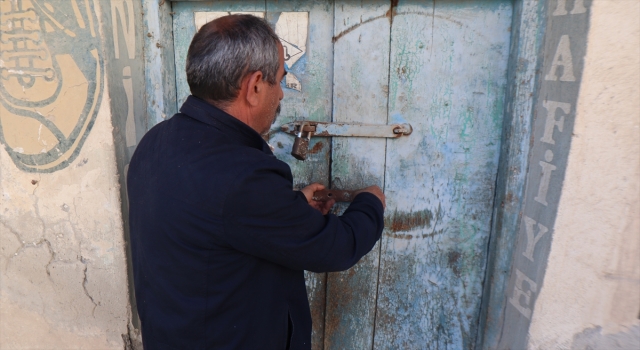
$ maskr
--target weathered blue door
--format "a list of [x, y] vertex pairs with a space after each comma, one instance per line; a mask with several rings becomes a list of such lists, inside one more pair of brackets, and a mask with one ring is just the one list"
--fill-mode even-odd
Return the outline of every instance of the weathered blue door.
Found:
[[[190, 40], [199, 26], [228, 12], [248, 12], [264, 17], [274, 26], [286, 49], [289, 73], [281, 114], [269, 139], [279, 158], [291, 165], [296, 183], [301, 185], [316, 181], [335, 188], [356, 189], [375, 183], [383, 188], [388, 200], [383, 237], [370, 253], [352, 269], [341, 273], [307, 274], [307, 286], [314, 324], [313, 345], [314, 349], [468, 349], [474, 346], [481, 301], [500, 144], [512, 10], [511, 0], [394, 1], [291, 1], [261, 0], [257, 1], [173, 2], [177, 97], [180, 105], [189, 92], [184, 73], [185, 57]], [[309, 158], [302, 163], [289, 155], [293, 141], [291, 136], [277, 131], [279, 125], [300, 119], [322, 121], [386, 124], [402, 121], [412, 124], [413, 134], [397, 139], [354, 138], [350, 137], [312, 138]]]

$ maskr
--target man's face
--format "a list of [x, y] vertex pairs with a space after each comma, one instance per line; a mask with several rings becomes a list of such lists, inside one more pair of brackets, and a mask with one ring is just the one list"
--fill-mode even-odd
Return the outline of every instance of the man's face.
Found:
[[276, 84], [272, 85], [267, 84], [267, 99], [265, 102], [263, 118], [264, 122], [261, 129], [262, 130], [261, 134], [267, 133], [274, 122], [281, 109], [280, 102], [284, 96], [282, 88], [280, 83], [286, 74], [284, 67], [284, 50], [281, 44], [278, 42], [279, 68], [276, 77]]

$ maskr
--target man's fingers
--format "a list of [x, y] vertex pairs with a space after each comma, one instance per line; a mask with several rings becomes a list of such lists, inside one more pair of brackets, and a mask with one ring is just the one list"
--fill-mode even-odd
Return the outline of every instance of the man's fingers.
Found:
[[[328, 212], [335, 203], [335, 200], [332, 199], [328, 201], [324, 202], [313, 201], [313, 196], [316, 191], [320, 191], [326, 188], [325, 186], [319, 183], [313, 183], [301, 189], [301, 190], [310, 205], [324, 214]], [[384, 194], [382, 190], [377, 186], [373, 185], [360, 190], [355, 193], [356, 197], [358, 193], [367, 192], [375, 195], [382, 203], [384, 209], [386, 209], [386, 199]]]
[[317, 210], [321, 212], [323, 212], [323, 203], [321, 202], [315, 201], [313, 200], [308, 204], [312, 207]]
[[313, 183], [309, 185], [300, 190], [305, 196], [308, 202], [311, 204], [312, 199], [314, 192], [321, 190], [322, 190], [326, 187], [325, 186], [319, 183]]
[[305, 196], [310, 206], [319, 211], [324, 215], [326, 215], [334, 204], [335, 204], [335, 200], [332, 200], [325, 202], [316, 201], [312, 199], [315, 192], [325, 189], [325, 186], [319, 183], [313, 183], [300, 190]]
[[335, 200], [331, 199], [330, 200], [325, 202], [321, 202], [322, 207], [321, 211], [323, 215], [326, 215], [331, 209], [335, 203]]
[[319, 183], [313, 183], [308, 186], [309, 187], [310, 187], [315, 191], [313, 192], [325, 189], [325, 186]]
[[324, 215], [328, 213], [335, 203], [334, 199], [324, 202], [312, 200], [309, 204], [310, 206], [319, 211]]

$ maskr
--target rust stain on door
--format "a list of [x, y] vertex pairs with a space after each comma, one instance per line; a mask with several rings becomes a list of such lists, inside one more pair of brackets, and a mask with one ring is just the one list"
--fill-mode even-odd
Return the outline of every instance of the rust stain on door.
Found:
[[433, 216], [432, 212], [428, 210], [421, 210], [423, 211], [409, 212], [402, 212], [396, 211], [391, 215], [385, 218], [385, 227], [393, 232], [409, 231], [417, 228], [430, 227]]

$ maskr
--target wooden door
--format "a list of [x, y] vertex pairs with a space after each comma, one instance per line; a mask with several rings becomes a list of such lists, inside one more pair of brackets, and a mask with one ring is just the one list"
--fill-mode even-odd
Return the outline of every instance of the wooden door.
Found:
[[[473, 349], [481, 302], [502, 126], [512, 7], [509, 0], [391, 1], [260, 1], [173, 2], [178, 104], [182, 103], [188, 92], [184, 70], [186, 52], [197, 23], [225, 12], [249, 12], [266, 17], [298, 57], [291, 60], [288, 68], [295, 79], [287, 81], [282, 111], [270, 140], [278, 157], [290, 165], [297, 186], [316, 181], [335, 188], [353, 189], [375, 184], [383, 188], [387, 198], [384, 235], [374, 249], [353, 268], [345, 272], [324, 274], [307, 273], [307, 286], [314, 324], [312, 341], [314, 349], [448, 349]], [[309, 158], [302, 163], [289, 155], [293, 141], [291, 136], [275, 131], [278, 125], [299, 119], [322, 121], [376, 123], [409, 122], [414, 130], [410, 136], [394, 139], [346, 138], [312, 138]], [[337, 205], [336, 212], [344, 211], [345, 205]]]

